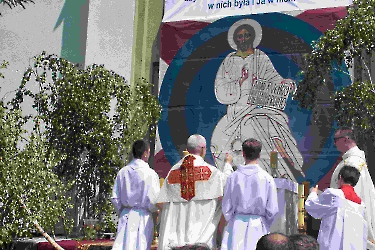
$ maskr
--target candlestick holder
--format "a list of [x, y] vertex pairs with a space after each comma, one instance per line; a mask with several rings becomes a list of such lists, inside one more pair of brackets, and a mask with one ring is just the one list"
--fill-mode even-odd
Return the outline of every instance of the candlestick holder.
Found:
[[157, 246], [158, 244], [158, 238], [159, 234], [157, 229], [158, 219], [160, 211], [159, 208], [156, 212], [156, 216], [154, 228], [154, 237], [152, 242], [152, 246], [153, 245]]
[[308, 181], [304, 181], [303, 183], [298, 186], [298, 230], [300, 233], [301, 234], [306, 234], [307, 230], [307, 226], [306, 224], [307, 218], [307, 214], [305, 208], [305, 202], [308, 196], [309, 192], [309, 188], [310, 184]]
[[[152, 243], [153, 246], [157, 246], [158, 244], [158, 239], [159, 233], [157, 229], [157, 226], [159, 218], [160, 211], [159, 208], [156, 212], [156, 215], [154, 227], [154, 237]], [[160, 181], [160, 187], [162, 187], [164, 182], [164, 178], [160, 178], [159, 183]]]
[[279, 176], [277, 172], [278, 164], [278, 152], [275, 150], [274, 150], [270, 152], [270, 162], [271, 170], [272, 174], [271, 172], [273, 178], [278, 178]]

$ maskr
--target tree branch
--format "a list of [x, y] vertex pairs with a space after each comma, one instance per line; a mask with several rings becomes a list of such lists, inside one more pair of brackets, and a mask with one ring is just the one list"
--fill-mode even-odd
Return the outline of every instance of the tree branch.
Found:
[[[364, 65], [366, 70], [369, 77], [370, 83], [371, 81], [371, 85], [373, 85], [373, 84], [370, 71], [362, 55], [360, 55], [360, 57]], [[374, 91], [374, 86], [373, 89]]]
[[6, 93], [4, 95], [0, 100], [2, 102], [5, 100], [8, 95], [12, 93], [17, 91], [17, 89], [15, 90], [9, 91]]
[[[35, 4], [36, 3], [32, 0], [2, 0], [2, 1], [0, 0], [0, 4], [3, 3], [3, 5], [7, 5], [12, 9], [13, 7], [20, 6], [24, 9], [26, 9], [25, 5], [24, 4], [24, 3], [28, 3], [31, 2]], [[1, 12], [0, 11], [0, 16], [2, 16]]]

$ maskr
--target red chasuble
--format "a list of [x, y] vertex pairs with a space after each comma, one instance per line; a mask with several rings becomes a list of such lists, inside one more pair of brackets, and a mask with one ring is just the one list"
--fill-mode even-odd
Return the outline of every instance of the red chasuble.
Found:
[[195, 181], [208, 181], [212, 173], [208, 166], [194, 166], [193, 161], [194, 163], [195, 157], [191, 155], [185, 156], [185, 158], [180, 168], [176, 170], [172, 170], [168, 177], [168, 184], [181, 184], [181, 197], [188, 201], [192, 199], [195, 195]]

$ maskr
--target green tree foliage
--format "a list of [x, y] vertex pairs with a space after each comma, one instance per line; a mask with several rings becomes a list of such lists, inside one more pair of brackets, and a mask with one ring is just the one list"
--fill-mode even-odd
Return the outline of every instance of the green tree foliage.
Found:
[[[0, 0], [0, 4], [6, 5], [10, 8], [16, 7], [19, 6], [24, 7], [22, 8], [26, 9], [25, 4], [26, 3], [30, 3], [30, 2], [35, 4], [36, 3], [32, 0]], [[0, 15], [1, 17], [1, 12]]]
[[375, 96], [374, 87], [371, 80], [370, 72], [368, 63], [365, 59], [372, 55], [375, 44], [375, 1], [354, 0], [352, 6], [348, 7], [348, 13], [346, 17], [338, 21], [334, 29], [326, 31], [322, 37], [317, 41], [313, 43], [313, 49], [311, 54], [306, 55], [305, 65], [302, 71], [303, 79], [299, 82], [298, 88], [294, 96], [302, 108], [314, 109], [321, 91], [329, 90], [330, 88], [327, 84], [329, 76], [338, 71], [344, 73], [346, 69], [345, 62], [348, 67], [353, 67], [353, 59], [358, 58], [362, 64], [364, 70], [368, 76], [370, 81], [360, 81], [353, 84], [334, 93], [332, 89], [330, 94], [332, 102], [335, 108], [335, 118], [339, 125], [344, 126], [351, 126], [366, 134], [372, 134], [375, 130], [374, 114]]
[[363, 81], [365, 82], [356, 81], [351, 85], [336, 93], [334, 103], [337, 114], [336, 116], [339, 123], [344, 125], [349, 124], [353, 124], [356, 128], [360, 128], [361, 132], [371, 136], [375, 131], [374, 126], [375, 128], [375, 95], [373, 91], [374, 85], [369, 81]]
[[[4, 62], [0, 64], [0, 69], [7, 68], [8, 62], [4, 61], [2, 61]], [[0, 71], [0, 78], [4, 78], [4, 76]]]
[[[23, 149], [18, 146], [26, 131], [22, 128], [25, 122], [21, 114], [21, 110], [17, 109], [9, 110], [0, 102], [0, 187], [0, 248], [5, 244], [9, 243], [14, 237], [30, 236], [30, 230], [35, 228], [33, 223], [36, 219], [45, 230], [53, 231], [55, 225], [59, 220], [65, 216], [67, 209], [70, 205], [70, 198], [65, 196], [67, 190], [65, 185], [60, 181], [57, 175], [53, 172], [53, 168], [59, 164], [60, 159], [55, 156], [55, 150], [47, 154], [48, 144], [39, 131], [39, 124], [37, 121], [33, 130]], [[21, 199], [33, 215], [29, 216], [25, 210], [21, 206]], [[67, 229], [71, 228], [71, 220], [65, 220]]]
[[[38, 113], [37, 118], [43, 121], [45, 131], [49, 144], [48, 152], [56, 152], [67, 157], [54, 169], [63, 181], [75, 180], [75, 197], [85, 200], [87, 216], [97, 218], [106, 210], [105, 215], [113, 208], [107, 203], [117, 171], [124, 165], [123, 155], [127, 159], [133, 142], [144, 137], [149, 130], [151, 124], [155, 123], [160, 117], [161, 108], [156, 97], [152, 96], [150, 92], [151, 85], [142, 80], [134, 87], [130, 88], [124, 78], [113, 72], [105, 69], [103, 65], [92, 65], [83, 70], [64, 59], [43, 52], [40, 56], [36, 57], [34, 66], [26, 71], [15, 97], [11, 103], [14, 108], [19, 108], [26, 95], [34, 99], [34, 106]], [[30, 81], [33, 76], [41, 89], [35, 94], [26, 87], [26, 83]], [[112, 117], [111, 113], [111, 104], [115, 111]], [[155, 134], [155, 127], [152, 125], [151, 132]]]

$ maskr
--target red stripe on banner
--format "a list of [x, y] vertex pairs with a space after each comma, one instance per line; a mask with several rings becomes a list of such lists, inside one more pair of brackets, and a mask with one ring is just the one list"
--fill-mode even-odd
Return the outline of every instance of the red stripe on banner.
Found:
[[159, 178], [163, 178], [165, 179], [168, 174], [169, 171], [172, 167], [169, 162], [165, 155], [164, 151], [162, 148], [154, 157], [154, 169], [157, 173], [159, 176]]
[[318, 183], [317, 183], [319, 190], [324, 191], [325, 189], [330, 187], [330, 183], [331, 179], [332, 176], [334, 171], [339, 163], [343, 160], [342, 157], [343, 154], [341, 154], [338, 158], [333, 166], [329, 172], [321, 179], [320, 179]]
[[334, 28], [336, 24], [337, 21], [343, 18], [347, 15], [347, 11], [346, 7], [336, 7], [334, 8], [318, 9], [305, 11], [302, 13], [296, 16], [296, 18], [297, 18], [308, 23], [312, 25], [323, 33], [328, 30], [330, 30]]
[[[163, 23], [161, 29], [161, 43], [160, 54], [162, 59], [169, 65], [180, 48], [195, 34], [200, 30], [209, 25], [210, 23], [206, 22], [192, 21], [188, 20], [184, 21]], [[307, 10], [295, 17], [299, 19], [308, 23], [312, 25], [319, 30], [324, 33], [326, 31], [334, 28], [337, 21], [343, 18], [347, 15], [347, 11], [346, 7], [336, 7], [334, 8], [319, 9], [311, 10]]]
[[197, 32], [210, 24], [206, 22], [188, 21], [181, 21], [175, 22], [163, 23], [161, 29], [160, 33], [161, 41], [160, 54], [162, 59], [169, 65], [180, 48]]

